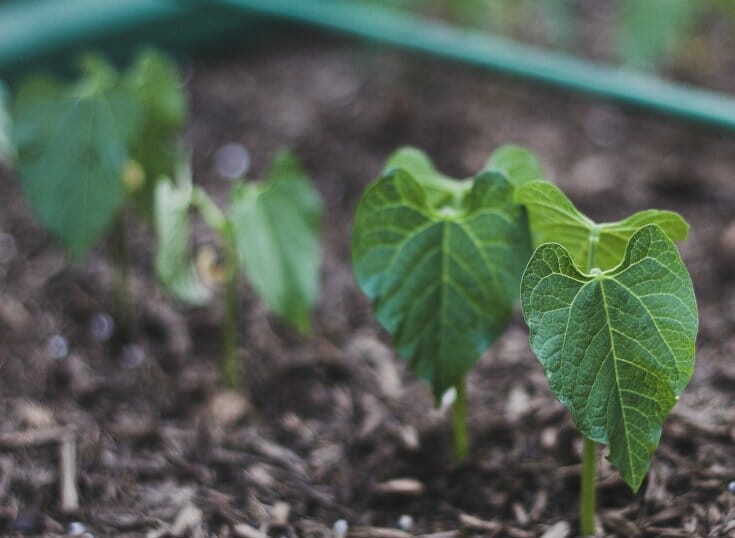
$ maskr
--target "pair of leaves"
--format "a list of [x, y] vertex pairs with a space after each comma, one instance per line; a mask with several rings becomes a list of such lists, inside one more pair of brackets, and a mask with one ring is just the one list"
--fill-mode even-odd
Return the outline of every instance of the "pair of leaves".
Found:
[[[17, 152], [17, 163], [20, 179], [34, 209], [46, 227], [63, 241], [73, 259], [80, 260], [110, 225], [123, 204], [126, 195], [121, 176], [134, 148], [147, 147], [145, 155], [136, 155], [144, 168], [152, 162], [163, 162], [157, 152], [167, 149], [174, 135], [174, 124], [178, 129], [183, 123], [183, 109], [170, 104], [168, 95], [182, 92], [170, 75], [174, 72], [168, 61], [153, 52], [141, 54], [130, 73], [123, 75], [98, 57], [86, 56], [82, 64], [82, 75], [77, 81], [67, 84], [48, 77], [35, 77], [18, 88], [13, 109], [13, 137]], [[154, 126], [165, 123], [167, 135], [162, 139], [149, 139], [149, 132], [162, 133]]]
[[233, 189], [229, 214], [222, 213], [203, 191], [192, 186], [190, 176], [186, 176], [174, 186], [164, 182], [158, 185], [156, 199], [156, 220], [159, 243], [156, 264], [158, 276], [172, 293], [186, 302], [200, 304], [210, 299], [211, 293], [198, 276], [190, 260], [190, 210], [194, 207], [199, 210], [207, 223], [218, 232], [227, 252], [235, 255], [240, 268], [254, 289], [270, 309], [300, 331], [305, 332], [310, 329], [310, 312], [318, 298], [320, 257], [319, 236], [323, 203], [296, 159], [286, 152], [277, 156], [267, 181], [255, 183], [237, 182]]
[[696, 303], [690, 277], [672, 241], [686, 239], [689, 227], [676, 213], [651, 210], [641, 212], [616, 223], [596, 224], [578, 211], [558, 189], [549, 183], [531, 181], [519, 187], [516, 199], [527, 207], [534, 244], [542, 244], [532, 256], [521, 282], [521, 300], [532, 349], [542, 364], [554, 394], [569, 409], [579, 430], [591, 440], [609, 445], [608, 459], [617, 466], [625, 482], [634, 490], [638, 489], [649, 467], [651, 456], [658, 444], [664, 420], [691, 376], [694, 362], [694, 347], [698, 325]]
[[408, 360], [414, 373], [432, 385], [436, 397], [460, 381], [482, 354], [505, 329], [518, 295], [520, 276], [530, 254], [530, 243], [523, 209], [513, 202], [514, 187], [512, 179], [496, 170], [487, 170], [470, 180], [454, 181], [438, 173], [425, 155], [415, 149], [403, 149], [390, 158], [383, 176], [366, 191], [358, 207], [353, 230], [353, 265], [358, 284], [371, 300], [378, 321], [392, 335], [397, 352]]

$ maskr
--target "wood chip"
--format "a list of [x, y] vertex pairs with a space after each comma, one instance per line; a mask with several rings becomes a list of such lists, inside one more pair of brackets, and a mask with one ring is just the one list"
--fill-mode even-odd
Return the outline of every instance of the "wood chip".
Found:
[[567, 538], [571, 532], [571, 528], [569, 523], [565, 521], [559, 521], [552, 526], [546, 531], [541, 536], [541, 538]]
[[233, 527], [233, 531], [235, 535], [241, 538], [268, 538], [267, 534], [251, 526], [244, 523], [240, 523]]
[[66, 513], [75, 512], [79, 509], [79, 504], [78, 493], [76, 483], [77, 479], [76, 440], [72, 433], [67, 433], [62, 439], [59, 446], [60, 486], [61, 510]]
[[459, 516], [460, 525], [464, 528], [475, 530], [499, 531], [503, 528], [502, 524], [497, 522], [484, 520], [471, 515], [462, 513]]
[[284, 527], [287, 525], [290, 513], [291, 508], [289, 504], [284, 502], [279, 501], [274, 504], [271, 510], [271, 525], [278, 527]]
[[347, 534], [348, 538], [413, 538], [413, 535], [403, 531], [396, 529], [377, 527], [354, 527], [349, 530]]
[[399, 478], [380, 483], [375, 487], [376, 491], [386, 494], [391, 494], [411, 496], [417, 496], [423, 494], [425, 487], [423, 483], [415, 479], [409, 478]]

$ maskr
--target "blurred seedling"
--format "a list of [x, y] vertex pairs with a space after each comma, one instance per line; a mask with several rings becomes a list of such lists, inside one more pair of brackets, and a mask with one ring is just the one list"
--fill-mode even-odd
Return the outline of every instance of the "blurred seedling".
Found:
[[[288, 152], [281, 152], [276, 158], [267, 179], [259, 182], [234, 181], [228, 210], [221, 209], [203, 189], [193, 184], [190, 171], [186, 166], [180, 170], [175, 182], [159, 182], [155, 195], [156, 230], [158, 238], [156, 268], [159, 278], [173, 295], [190, 304], [199, 305], [209, 302], [213, 296], [213, 284], [220, 283], [223, 288], [224, 314], [222, 333], [223, 362], [222, 367], [224, 381], [230, 388], [238, 385], [238, 276], [244, 275], [255, 292], [273, 312], [301, 333], [309, 332], [311, 325], [311, 312], [319, 293], [320, 237], [322, 202], [296, 158]], [[192, 258], [191, 211], [197, 212], [217, 237], [217, 248], [206, 246]]]

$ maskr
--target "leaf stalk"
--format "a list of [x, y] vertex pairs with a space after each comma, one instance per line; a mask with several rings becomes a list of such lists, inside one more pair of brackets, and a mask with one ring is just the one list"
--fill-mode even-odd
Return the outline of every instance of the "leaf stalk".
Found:
[[452, 408], [453, 446], [453, 457], [455, 462], [460, 462], [465, 460], [469, 455], [469, 439], [467, 423], [467, 402], [466, 377], [462, 377], [460, 381], [455, 384], [456, 398]]

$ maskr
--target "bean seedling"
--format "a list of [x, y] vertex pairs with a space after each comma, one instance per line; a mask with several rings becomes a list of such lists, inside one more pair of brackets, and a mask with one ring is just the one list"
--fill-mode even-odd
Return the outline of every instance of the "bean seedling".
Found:
[[469, 449], [465, 376], [479, 358], [503, 332], [510, 319], [518, 293], [520, 277], [531, 252], [525, 212], [513, 199], [515, 185], [540, 177], [535, 159], [519, 148], [507, 147], [496, 151], [485, 169], [473, 178], [459, 181], [440, 174], [424, 154], [413, 148], [402, 148], [390, 158], [381, 177], [367, 189], [358, 206], [353, 229], [353, 264], [357, 283], [371, 300], [377, 320], [393, 337], [395, 348], [418, 377], [430, 383], [437, 401], [450, 387], [457, 389], [452, 418], [455, 459], [460, 460], [467, 456]]
[[310, 312], [318, 296], [320, 257], [319, 235], [322, 210], [322, 201], [299, 164], [291, 154], [284, 152], [278, 155], [267, 180], [262, 182], [236, 181], [232, 191], [229, 210], [222, 211], [203, 189], [193, 185], [188, 168], [180, 172], [176, 183], [162, 182], [158, 184], [156, 194], [156, 226], [159, 242], [156, 260], [156, 267], [159, 278], [174, 295], [191, 304], [202, 304], [211, 299], [212, 291], [202, 281], [191, 259], [190, 211], [194, 208], [217, 235], [222, 253], [221, 273], [224, 284], [225, 316], [223, 327], [223, 377], [229, 388], [237, 385], [237, 330], [238, 308], [237, 277], [241, 271], [268, 307], [300, 332], [307, 332], [310, 328]]
[[624, 481], [636, 492], [647, 472], [652, 454], [658, 445], [664, 421], [691, 377], [694, 364], [694, 347], [699, 322], [692, 282], [673, 241], [686, 239], [689, 226], [674, 212], [646, 210], [617, 223], [597, 224], [578, 211], [564, 194], [548, 182], [530, 181], [517, 188], [516, 199], [527, 207], [534, 244], [539, 245], [529, 262], [521, 282], [521, 303], [530, 334], [531, 348], [543, 366], [555, 396], [570, 410], [573, 420], [584, 438], [580, 506], [580, 531], [585, 537], [595, 533], [596, 444], [608, 444], [608, 459], [618, 469]]
[[36, 213], [44, 225], [63, 243], [72, 260], [79, 261], [114, 223], [112, 254], [116, 271], [114, 288], [121, 325], [132, 325], [133, 318], [127, 285], [127, 251], [124, 223], [125, 206], [135, 207], [148, 217], [152, 214], [152, 201], [157, 179], [173, 174], [178, 154], [177, 139], [186, 117], [186, 102], [175, 66], [165, 57], [155, 51], [146, 51], [138, 55], [127, 71], [121, 73], [97, 55], [85, 55], [80, 62], [81, 77], [68, 83], [48, 76], [34, 76], [17, 89], [12, 109], [12, 135], [20, 181]]

